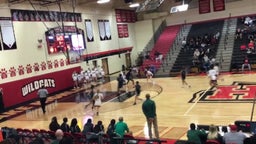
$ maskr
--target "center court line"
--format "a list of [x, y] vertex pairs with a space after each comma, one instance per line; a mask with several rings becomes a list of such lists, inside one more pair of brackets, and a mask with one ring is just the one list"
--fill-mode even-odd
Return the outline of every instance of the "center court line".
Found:
[[202, 95], [198, 97], [195, 101], [193, 105], [191, 106], [190, 107], [184, 114], [184, 116], [188, 116], [187, 115], [195, 106], [201, 98], [203, 95], [204, 97], [204, 94], [212, 87], [208, 87], [210, 88], [207, 88], [203, 94], [200, 94]]

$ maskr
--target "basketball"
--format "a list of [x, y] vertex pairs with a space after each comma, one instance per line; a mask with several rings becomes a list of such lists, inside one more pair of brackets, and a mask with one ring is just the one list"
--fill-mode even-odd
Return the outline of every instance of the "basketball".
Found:
[[93, 98], [93, 100], [95, 100], [99, 98], [98, 94], [97, 96], [96, 94]]

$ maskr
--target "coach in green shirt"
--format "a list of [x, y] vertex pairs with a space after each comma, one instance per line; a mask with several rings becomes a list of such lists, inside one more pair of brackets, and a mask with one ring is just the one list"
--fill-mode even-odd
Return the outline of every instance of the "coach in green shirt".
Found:
[[152, 139], [152, 124], [154, 127], [155, 136], [158, 140], [159, 139], [159, 135], [157, 121], [156, 110], [156, 106], [154, 101], [150, 99], [150, 94], [146, 94], [146, 99], [143, 104], [142, 107], [143, 112], [147, 120], [148, 128], [148, 134], [150, 139]]

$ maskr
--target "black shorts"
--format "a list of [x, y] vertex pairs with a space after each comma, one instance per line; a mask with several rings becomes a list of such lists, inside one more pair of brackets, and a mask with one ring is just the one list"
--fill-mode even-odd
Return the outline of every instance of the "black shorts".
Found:
[[217, 84], [217, 80], [211, 80], [210, 83], [213, 84]]

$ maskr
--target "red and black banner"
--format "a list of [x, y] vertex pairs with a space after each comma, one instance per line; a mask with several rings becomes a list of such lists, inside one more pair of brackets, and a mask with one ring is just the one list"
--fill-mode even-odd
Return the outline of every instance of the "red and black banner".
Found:
[[199, 0], [199, 14], [201, 14], [210, 13], [211, 11], [210, 4], [210, 0]]
[[119, 38], [124, 38], [129, 37], [128, 26], [128, 24], [117, 24], [117, 26], [118, 34]]
[[214, 11], [221, 11], [225, 10], [225, 0], [213, 0], [213, 7]]
[[128, 23], [132, 23], [136, 22], [136, 16], [135, 11], [131, 10], [116, 9], [115, 11], [116, 17], [116, 21], [117, 23], [121, 23], [125, 22]]

